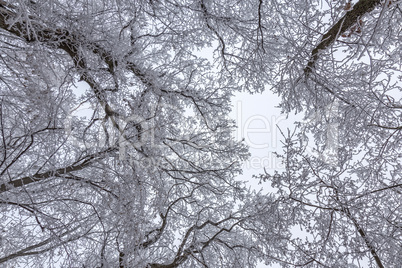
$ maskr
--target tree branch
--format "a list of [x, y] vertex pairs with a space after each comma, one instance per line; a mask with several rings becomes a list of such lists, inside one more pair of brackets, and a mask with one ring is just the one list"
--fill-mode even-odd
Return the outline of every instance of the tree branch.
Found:
[[353, 223], [355, 227], [359, 234], [363, 239], [370, 252], [373, 257], [379, 268], [384, 268], [384, 266], [381, 261], [373, 245], [369, 239], [365, 231], [359, 224], [355, 218], [353, 216], [348, 208], [343, 209], [343, 210], [346, 215]]
[[[36, 251], [31, 251], [38, 248], [39, 248], [48, 244], [57, 239], [57, 238], [53, 237], [51, 237], [39, 243], [27, 247], [9, 255], [4, 257], [0, 258], [0, 263], [3, 263], [8, 261], [12, 259], [24, 256], [35, 255], [43, 253], [53, 249], [59, 246], [74, 240], [77, 238], [71, 238], [65, 241], [62, 241], [54, 246], [50, 246], [50, 247], [40, 250]], [[75, 231], [81, 227], [79, 226], [71, 230], [63, 233], [58, 236], [58, 239], [59, 239]]]
[[55, 170], [51, 170], [46, 172], [24, 177], [19, 179], [13, 180], [9, 182], [4, 183], [0, 185], [0, 193], [6, 192], [11, 189], [20, 187], [36, 182], [41, 181], [54, 176], [58, 175], [58, 176], [72, 172], [81, 170], [86, 167], [90, 165], [95, 159], [99, 159], [103, 157], [108, 153], [117, 150], [117, 149], [112, 148], [107, 149], [107, 150], [86, 156], [85, 158], [81, 159], [79, 164], [75, 163], [72, 165]]
[[336, 40], [338, 36], [342, 34], [355, 24], [358, 22], [359, 18], [366, 14], [370, 12], [377, 6], [381, 4], [381, 0], [360, 0], [354, 5], [353, 9], [349, 11], [331, 28], [324, 34], [322, 38], [320, 43], [313, 49], [309, 60], [307, 65], [304, 70], [305, 75], [309, 76], [314, 68], [315, 64], [319, 57], [320, 51], [324, 50], [331, 46]]
[[[196, 253], [201, 253], [205, 248], [209, 246], [212, 241], [218, 240], [218, 236], [223, 232], [231, 232], [232, 229], [243, 221], [245, 219], [235, 217], [231, 215], [229, 217], [216, 222], [209, 220], [206, 221], [200, 225], [194, 225], [189, 228], [186, 233], [180, 245], [177, 253], [175, 258], [172, 263], [168, 264], [162, 264], [152, 263], [147, 266], [153, 268], [174, 268], [178, 267], [186, 261], [191, 254]], [[185, 249], [185, 245], [187, 242], [190, 236], [194, 231], [201, 230], [207, 226], [213, 226], [218, 228], [217, 232], [210, 238], [207, 241], [198, 243], [203, 246], [197, 250], [193, 244]], [[229, 228], [219, 227], [222, 224], [230, 220], [235, 220], [235, 222], [231, 224]]]

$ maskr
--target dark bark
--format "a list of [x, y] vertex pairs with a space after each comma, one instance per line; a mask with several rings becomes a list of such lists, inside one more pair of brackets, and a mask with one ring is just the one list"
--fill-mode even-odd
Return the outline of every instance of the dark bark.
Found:
[[79, 161], [77, 161], [81, 163], [75, 163], [69, 166], [41, 173], [36, 174], [18, 179], [13, 180], [9, 182], [1, 184], [0, 187], [0, 193], [5, 192], [13, 188], [16, 188], [36, 182], [42, 181], [51, 177], [63, 175], [67, 174], [71, 172], [78, 171], [90, 165], [96, 159], [102, 158], [110, 152], [111, 152], [117, 149], [109, 149], [102, 152], [100, 152], [87, 156]]
[[381, 259], [380, 259], [374, 246], [370, 240], [362, 226], [361, 226], [353, 216], [348, 208], [347, 207], [344, 211], [346, 215], [353, 223], [360, 236], [361, 236], [370, 252], [374, 259], [376, 263], [379, 268], [384, 268], [384, 266], [382, 263]]
[[358, 23], [360, 18], [364, 15], [370, 12], [377, 6], [381, 4], [381, 0], [361, 0], [354, 5], [352, 10], [348, 11], [338, 22], [325, 33], [321, 39], [320, 43], [313, 49], [309, 60], [307, 65], [304, 70], [305, 75], [309, 76], [313, 70], [317, 61], [319, 57], [320, 51], [324, 50], [331, 46], [335, 42], [338, 37], [343, 34], [349, 29], [353, 26]]

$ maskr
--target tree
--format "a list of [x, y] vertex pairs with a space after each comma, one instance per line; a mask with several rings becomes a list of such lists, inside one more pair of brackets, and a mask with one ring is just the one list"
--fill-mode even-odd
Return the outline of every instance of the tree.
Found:
[[[0, 1], [1, 55], [1, 182], [0, 189], [2, 213], [1, 221], [2, 239], [0, 263], [29, 267], [56, 266], [73, 267], [246, 267], [255, 264], [256, 245], [251, 233], [244, 229], [244, 222], [254, 213], [239, 203], [246, 192], [241, 183], [233, 179], [240, 171], [240, 162], [249, 155], [244, 144], [233, 141], [231, 134], [234, 124], [228, 117], [231, 93], [241, 87], [224, 76], [220, 78], [205, 59], [195, 57], [191, 49], [202, 48], [211, 42], [211, 30], [204, 5], [191, 6], [167, 1]], [[74, 85], [80, 81], [86, 92], [80, 95]], [[75, 112], [82, 107], [87, 108], [87, 115]], [[191, 24], [185, 23], [189, 18], [195, 21]]]
[[280, 13], [289, 23], [290, 27], [282, 27], [280, 35], [289, 47], [288, 60], [283, 60], [280, 68], [282, 75], [274, 89], [283, 96], [283, 107], [285, 111], [304, 110], [307, 122], [299, 123], [299, 131], [284, 133], [284, 151], [281, 156], [286, 166], [286, 171], [260, 175], [262, 181], [270, 182], [275, 189], [278, 202], [279, 223], [287, 230], [286, 246], [273, 251], [273, 255], [286, 266], [321, 267], [400, 267], [402, 250], [401, 199], [402, 184], [401, 167], [401, 69], [400, 60], [401, 16], [400, 1], [379, 1], [361, 0], [345, 5], [345, 0], [338, 3], [327, 1], [324, 8], [316, 6], [314, 1], [299, 13], [301, 1], [289, 4], [287, 10]]
[[[2, 157], [0, 195], [2, 206], [2, 263], [30, 266], [48, 265], [98, 267], [253, 267], [258, 259], [278, 263], [284, 266], [327, 267], [363, 266], [394, 267], [402, 266], [398, 257], [401, 253], [401, 137], [400, 62], [401, 16], [400, 1], [363, 0], [351, 2], [315, 1], [211, 0], [89, 1], [0, 1], [1, 69], [0, 79], [1, 89], [0, 125]], [[284, 113], [304, 111], [307, 121], [299, 124], [299, 130], [284, 136], [284, 154], [285, 171], [260, 175], [261, 181], [270, 182], [276, 190], [268, 195], [250, 193], [233, 177], [241, 171], [240, 162], [248, 156], [245, 146], [234, 141], [230, 134], [235, 125], [228, 117], [232, 92], [244, 90], [254, 93], [269, 89], [282, 96]], [[214, 47], [214, 63], [199, 57], [194, 51]], [[73, 86], [79, 82], [88, 88], [83, 95]], [[76, 110], [85, 107], [91, 114], [80, 118]], [[304, 233], [296, 235], [294, 229], [302, 229]]]

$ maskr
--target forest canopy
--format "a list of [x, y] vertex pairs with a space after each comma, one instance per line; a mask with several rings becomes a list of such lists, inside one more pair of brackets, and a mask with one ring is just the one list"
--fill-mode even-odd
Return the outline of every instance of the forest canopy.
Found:
[[[398, 0], [361, 0], [357, 1], [309, 0], [282, 1], [278, 0], [104, 0], [0, 1], [0, 264], [12, 267], [129, 267], [165, 268], [186, 267], [256, 267], [262, 263], [284, 267], [402, 267], [402, 45], [402, 2]], [[283, 131], [283, 152], [277, 152], [286, 169], [249, 178], [273, 189], [271, 193], [254, 192], [235, 177], [242, 172], [241, 164], [249, 157], [247, 145], [232, 138], [236, 123], [229, 116], [232, 96], [237, 92], [260, 93], [268, 89], [281, 97], [282, 113], [303, 112], [306, 120], [293, 131]], [[198, 52], [204, 49], [214, 49], [213, 60], [203, 58]]]

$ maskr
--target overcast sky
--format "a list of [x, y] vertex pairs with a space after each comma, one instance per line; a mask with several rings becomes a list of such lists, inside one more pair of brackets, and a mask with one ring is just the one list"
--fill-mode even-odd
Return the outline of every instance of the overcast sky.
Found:
[[239, 177], [244, 180], [250, 180], [250, 184], [258, 189], [262, 185], [258, 186], [258, 182], [251, 180], [252, 175], [260, 174], [264, 172], [264, 168], [269, 172], [276, 170], [281, 170], [283, 166], [279, 160], [274, 156], [273, 152], [282, 152], [282, 146], [281, 139], [283, 139], [278, 127], [286, 134], [287, 128], [293, 130], [295, 120], [302, 120], [302, 116], [292, 114], [287, 117], [285, 114], [281, 114], [281, 109], [278, 107], [280, 98], [268, 90], [261, 94], [237, 93], [232, 101], [233, 107], [231, 117], [236, 120], [237, 130], [235, 134], [236, 140], [244, 140], [249, 147], [251, 155], [249, 160], [243, 164], [243, 174]]

